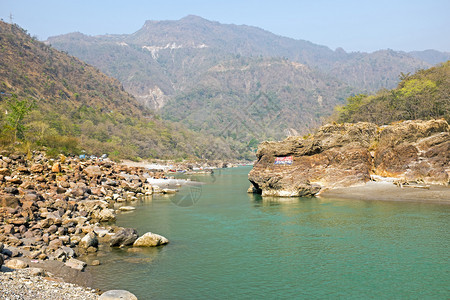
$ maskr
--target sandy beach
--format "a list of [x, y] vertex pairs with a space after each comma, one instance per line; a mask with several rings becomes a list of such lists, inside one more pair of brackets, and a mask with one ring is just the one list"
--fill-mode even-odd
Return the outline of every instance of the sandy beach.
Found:
[[450, 204], [450, 187], [439, 185], [432, 185], [427, 189], [410, 186], [399, 187], [390, 182], [369, 182], [365, 184], [366, 185], [332, 189], [320, 193], [317, 197], [328, 198], [350, 199], [361, 200], [395, 201], [423, 202], [428, 203]]

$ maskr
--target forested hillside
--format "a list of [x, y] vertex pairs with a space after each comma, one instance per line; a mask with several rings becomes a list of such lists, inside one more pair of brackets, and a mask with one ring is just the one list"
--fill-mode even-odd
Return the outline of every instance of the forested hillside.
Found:
[[196, 131], [212, 133], [217, 136], [230, 137], [241, 142], [245, 142], [255, 138], [259, 141], [270, 139], [282, 139], [287, 135], [300, 132], [305, 133], [310, 129], [320, 125], [323, 117], [329, 115], [335, 106], [343, 103], [346, 96], [350, 94], [352, 89], [331, 77], [327, 77], [304, 65], [284, 59], [242, 58], [223, 62], [209, 69], [207, 73], [202, 76], [193, 87], [188, 88], [174, 98], [169, 100], [162, 110], [163, 117], [175, 121], [183, 122]]
[[0, 147], [5, 148], [20, 144], [29, 149], [35, 147], [46, 147], [50, 153], [78, 153], [82, 150], [98, 155], [107, 153], [116, 158], [180, 158], [184, 157], [203, 158], [238, 158], [244, 154], [234, 150], [221, 139], [192, 132], [180, 125], [162, 120], [147, 109], [132, 96], [124, 90], [118, 80], [105, 75], [95, 68], [74, 57], [58, 51], [31, 37], [18, 26], [0, 22], [0, 112]]
[[382, 89], [374, 95], [361, 94], [348, 98], [346, 105], [337, 109], [337, 121], [342, 122], [354, 122], [363, 121], [372, 122], [378, 124], [388, 124], [395, 121], [421, 119], [422, 120], [444, 118], [450, 123], [450, 60], [440, 65], [426, 70], [421, 70], [412, 75], [408, 74], [401, 74], [401, 80], [397, 88], [390, 90]]

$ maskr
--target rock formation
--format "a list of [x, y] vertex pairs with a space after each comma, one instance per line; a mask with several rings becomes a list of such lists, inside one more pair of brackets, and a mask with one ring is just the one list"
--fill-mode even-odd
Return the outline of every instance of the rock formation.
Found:
[[314, 135], [289, 137], [283, 141], [277, 142], [263, 142], [259, 147], [257, 153], [257, 160], [252, 170], [249, 174], [249, 180], [252, 184], [248, 192], [262, 193], [263, 196], [312, 196], [324, 189], [361, 185], [370, 180], [372, 175], [377, 175], [393, 177], [406, 181], [413, 181], [431, 184], [448, 184], [450, 169], [450, 128], [446, 120], [436, 120], [424, 121], [406, 121], [379, 127], [373, 123], [339, 124], [331, 124], [323, 126]]

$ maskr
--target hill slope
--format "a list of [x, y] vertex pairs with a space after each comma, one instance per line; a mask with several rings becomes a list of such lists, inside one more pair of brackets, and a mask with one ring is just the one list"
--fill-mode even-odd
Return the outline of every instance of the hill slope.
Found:
[[357, 95], [348, 99], [346, 105], [338, 109], [337, 121], [342, 122], [356, 122], [361, 121], [372, 122], [378, 124], [388, 124], [392, 122], [403, 120], [428, 119], [433, 119], [444, 118], [450, 123], [450, 60], [440, 65], [426, 70], [421, 70], [412, 75], [403, 74], [403, 78], [396, 89], [388, 90], [382, 90], [375, 94], [370, 96], [364, 95]]
[[95, 68], [73, 57], [58, 51], [32, 38], [18, 26], [0, 22], [0, 109], [10, 114], [0, 114], [1, 145], [6, 146], [14, 141], [14, 124], [10, 117], [22, 103], [33, 110], [22, 120], [25, 131], [24, 140], [39, 146], [45, 146], [54, 151], [77, 152], [84, 149], [93, 154], [107, 153], [118, 158], [154, 157], [158, 158], [191, 157], [211, 158], [217, 152], [215, 157], [237, 157], [237, 151], [232, 151], [224, 141], [189, 131], [179, 125], [162, 120], [146, 109], [131, 95], [124, 90], [118, 80], [108, 77]]
[[212, 67], [200, 77], [192, 88], [188, 88], [167, 103], [162, 111], [163, 117], [175, 121], [181, 121], [197, 131], [212, 133], [217, 136], [231, 137], [239, 141], [250, 141], [253, 137], [260, 141], [266, 139], [281, 139], [290, 134], [320, 125], [322, 117], [330, 114], [334, 106], [343, 103], [345, 96], [349, 94], [350, 88], [332, 78], [328, 78], [304, 65], [284, 59], [240, 58], [221, 63]]

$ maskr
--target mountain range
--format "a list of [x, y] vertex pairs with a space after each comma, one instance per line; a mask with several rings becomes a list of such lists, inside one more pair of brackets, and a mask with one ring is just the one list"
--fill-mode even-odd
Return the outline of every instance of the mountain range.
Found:
[[348, 53], [340, 48], [335, 50], [306, 41], [279, 36], [259, 28], [250, 26], [222, 24], [191, 15], [176, 21], [146, 21], [143, 27], [132, 34], [89, 36], [79, 33], [71, 33], [49, 38], [47, 43], [97, 67], [107, 74], [118, 79], [127, 91], [134, 95], [141, 103], [159, 113], [166, 119], [183, 123], [193, 130], [233, 139], [245, 143], [254, 138], [260, 141], [264, 139], [280, 139], [293, 132], [304, 133], [322, 123], [324, 118], [331, 114], [335, 106], [343, 104], [346, 98], [357, 93], [371, 93], [383, 88], [394, 88], [399, 81], [399, 74], [414, 72], [450, 58], [450, 53], [444, 53], [433, 50], [409, 53], [390, 50], [382, 50], [371, 53], [356, 52]]
[[[252, 159], [256, 145], [263, 140], [278, 140], [287, 136], [307, 133], [319, 125], [332, 114], [335, 107], [344, 104], [347, 98], [359, 93], [367, 93], [396, 86], [402, 76], [450, 58], [450, 54], [432, 50], [408, 53], [389, 50], [382, 50], [372, 53], [347, 53], [342, 49], [333, 50], [310, 42], [282, 37], [255, 27], [219, 24], [193, 15], [177, 21], [147, 21], [141, 29], [132, 34], [93, 36], [75, 33], [50, 38], [45, 44], [31, 37], [20, 27], [2, 22], [0, 28], [1, 54], [0, 61], [0, 107], [5, 110], [14, 99], [27, 99], [38, 104], [27, 118], [29, 141], [58, 151], [76, 152], [85, 147], [94, 153], [106, 152], [119, 157], [171, 158], [179, 157]], [[6, 124], [7, 119], [0, 115], [0, 123]], [[7, 127], [3, 127], [2, 138], [6, 137]]]

